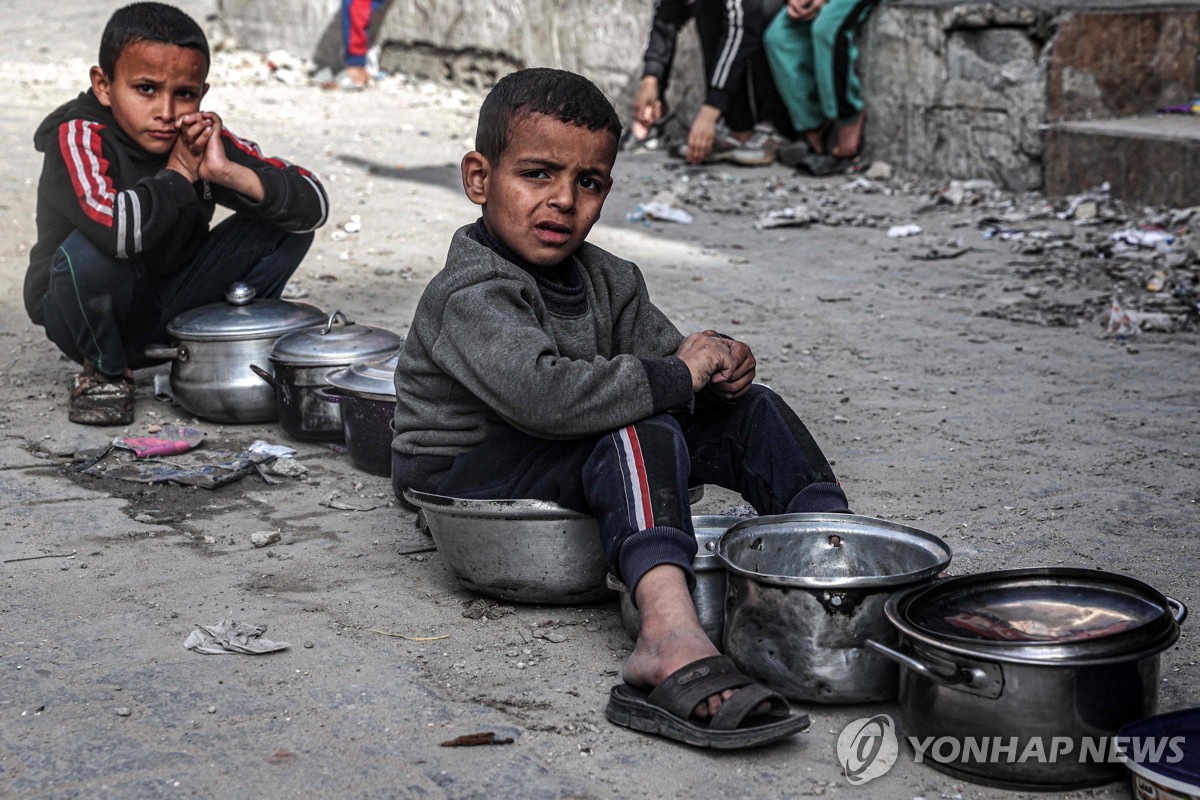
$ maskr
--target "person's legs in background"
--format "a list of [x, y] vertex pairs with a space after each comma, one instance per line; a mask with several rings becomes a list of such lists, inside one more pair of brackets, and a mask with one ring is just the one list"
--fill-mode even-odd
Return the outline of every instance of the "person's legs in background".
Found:
[[864, 105], [861, 82], [855, 68], [859, 53], [856, 41], [857, 29], [877, 4], [879, 0], [828, 0], [812, 23], [812, 40], [814, 48], [814, 69], [823, 113], [827, 119], [836, 120], [836, 142], [830, 153], [841, 158], [851, 158], [859, 154], [865, 118], [863, 112]]
[[829, 121], [823, 110], [814, 71], [814, 47], [812, 39], [812, 23], [791, 19], [784, 8], [775, 17], [764, 35], [764, 48], [777, 91], [786, 107], [793, 126], [798, 132], [802, 132], [813, 153], [824, 153], [823, 140]]
[[366, 60], [369, 47], [369, 32], [372, 17], [382, 4], [383, 0], [342, 0], [341, 17], [343, 40], [345, 88], [363, 88], [369, 83], [370, 76], [366, 67]]

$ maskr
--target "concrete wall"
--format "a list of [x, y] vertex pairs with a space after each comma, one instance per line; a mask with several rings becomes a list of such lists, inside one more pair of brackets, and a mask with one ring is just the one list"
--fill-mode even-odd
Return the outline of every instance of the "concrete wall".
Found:
[[[1043, 186], [1044, 122], [1150, 111], [1158, 105], [1189, 101], [1196, 93], [1196, 52], [1200, 38], [1200, 0], [1138, 0], [1072, 0], [892, 0], [878, 7], [863, 30], [860, 69], [868, 105], [867, 140], [870, 155], [911, 171], [944, 178], [989, 178], [1012, 189], [1035, 189]], [[371, 36], [382, 46], [382, 67], [421, 77], [486, 87], [509, 70], [529, 66], [555, 66], [585, 73], [613, 97], [619, 111], [626, 114], [640, 71], [640, 59], [652, 10], [652, 0], [390, 0]], [[340, 62], [339, 0], [220, 0], [220, 18], [240, 43], [263, 51], [279, 47], [333, 66]], [[696, 38], [690, 27], [681, 40], [669, 102], [676, 111], [673, 133], [682, 133], [702, 98], [702, 76]]]

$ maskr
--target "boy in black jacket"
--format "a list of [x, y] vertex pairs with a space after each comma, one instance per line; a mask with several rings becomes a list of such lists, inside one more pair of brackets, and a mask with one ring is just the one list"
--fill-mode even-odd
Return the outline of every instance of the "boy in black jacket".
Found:
[[[265, 297], [277, 297], [309, 248], [314, 230], [326, 221], [327, 195], [314, 174], [276, 158], [266, 158], [255, 144], [230, 133], [216, 114], [199, 110], [209, 65], [208, 44], [199, 26], [180, 10], [158, 3], [135, 3], [114, 12], [102, 35], [98, 65], [90, 70], [91, 89], [50, 113], [35, 133], [35, 147], [45, 154], [37, 201], [38, 240], [32, 250], [23, 293], [28, 315], [66, 355], [85, 368], [71, 383], [68, 417], [74, 422], [90, 424], [129, 424], [133, 418], [132, 368], [149, 364], [142, 352], [148, 344], [165, 341], [168, 322], [184, 311], [220, 300], [231, 283], [244, 280]], [[236, 214], [210, 230], [215, 202], [234, 210]]]

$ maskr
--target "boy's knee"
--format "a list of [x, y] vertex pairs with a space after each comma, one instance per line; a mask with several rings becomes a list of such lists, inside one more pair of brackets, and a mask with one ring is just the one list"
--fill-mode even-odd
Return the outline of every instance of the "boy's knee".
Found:
[[58, 280], [67, 280], [73, 291], [90, 294], [93, 288], [108, 289], [129, 271], [129, 262], [121, 260], [102, 251], [79, 231], [75, 231], [66, 238], [55, 253], [51, 270], [51, 288]]

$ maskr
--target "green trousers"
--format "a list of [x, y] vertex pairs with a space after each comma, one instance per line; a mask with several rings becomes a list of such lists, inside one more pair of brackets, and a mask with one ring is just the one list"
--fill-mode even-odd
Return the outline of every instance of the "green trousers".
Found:
[[849, 122], [863, 109], [862, 86], [855, 69], [859, 51], [855, 39], [856, 31], [879, 0], [827, 0], [816, 17], [807, 23], [788, 18], [786, 7], [777, 14], [764, 35], [764, 46], [775, 83], [797, 131], [812, 131], [829, 121]]

